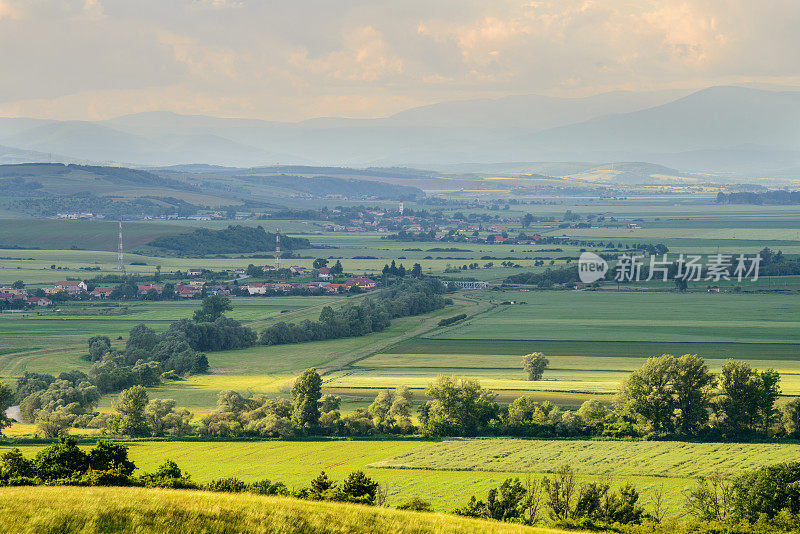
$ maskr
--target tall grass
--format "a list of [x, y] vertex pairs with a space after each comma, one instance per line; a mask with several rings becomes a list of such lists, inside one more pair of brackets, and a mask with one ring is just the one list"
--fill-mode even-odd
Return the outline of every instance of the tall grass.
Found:
[[4, 534], [133, 533], [185, 534], [210, 533], [357, 534], [379, 532], [383, 534], [508, 533], [555, 533], [560, 531], [537, 529], [486, 521], [468, 519], [444, 514], [409, 512], [358, 505], [307, 501], [293, 499], [240, 494], [224, 494], [193, 491], [161, 490], [137, 488], [18, 487], [0, 489], [0, 525]]

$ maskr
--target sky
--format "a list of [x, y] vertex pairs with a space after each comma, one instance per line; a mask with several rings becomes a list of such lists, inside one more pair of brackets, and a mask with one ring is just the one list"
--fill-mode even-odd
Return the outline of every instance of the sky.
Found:
[[555, 96], [584, 96], [614, 90], [646, 91], [700, 88], [728, 84], [800, 85], [800, 10], [796, 0], [697, 0], [675, 1], [631, 0], [484, 1], [443, 0], [0, 0], [0, 115], [77, 120], [100, 120], [137, 112], [167, 110], [180, 113], [293, 121], [322, 116], [381, 117], [415, 106], [450, 100], [502, 97], [513, 94], [545, 94]]

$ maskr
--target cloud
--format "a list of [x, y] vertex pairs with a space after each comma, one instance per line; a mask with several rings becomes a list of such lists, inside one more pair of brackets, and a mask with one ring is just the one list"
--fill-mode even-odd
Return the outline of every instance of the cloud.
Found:
[[104, 17], [103, 7], [99, 0], [84, 0], [83, 10], [86, 15], [92, 18], [96, 19], [100, 19]]
[[159, 42], [171, 50], [176, 61], [186, 66], [191, 74], [195, 76], [212, 79], [223, 77], [236, 79], [240, 76], [236, 68], [237, 54], [232, 50], [224, 47], [202, 44], [195, 38], [164, 31], [159, 33]]
[[8, 0], [0, 0], [0, 20], [7, 19], [16, 20], [22, 17], [22, 11], [20, 7], [15, 3]]
[[225, 9], [238, 8], [243, 7], [244, 3], [242, 1], [232, 0], [193, 0], [195, 5], [202, 8], [213, 9]]
[[[0, 84], [0, 102], [4, 113], [35, 111], [33, 101], [48, 113], [79, 118], [80, 114], [115, 115], [154, 105], [175, 110], [206, 112], [273, 119], [303, 119], [311, 115], [387, 115], [401, 106], [448, 100], [526, 93], [582, 95], [617, 89], [697, 88], [717, 84], [751, 82], [795, 83], [800, 75], [800, 13], [794, 0], [772, 0], [766, 4], [743, 0], [499, 0], [466, 3], [459, 0], [405, 0], [402, 11], [390, 0], [259, 2], [236, 0], [201, 0], [114, 2], [99, 0], [0, 0], [0, 49], [16, 52], [0, 55], [0, 72], [15, 73]], [[88, 99], [97, 99], [89, 112]]]
[[322, 73], [335, 80], [356, 81], [371, 83], [387, 79], [402, 73], [403, 69], [403, 61], [388, 50], [380, 32], [370, 25], [351, 30], [344, 35], [340, 49], [323, 55], [319, 57], [310, 57], [308, 51], [304, 49], [292, 55], [290, 61], [295, 65], [313, 74]]

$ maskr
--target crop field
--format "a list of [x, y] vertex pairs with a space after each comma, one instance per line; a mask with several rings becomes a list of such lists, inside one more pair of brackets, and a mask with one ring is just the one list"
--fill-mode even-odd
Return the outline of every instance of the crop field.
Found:
[[[69, 250], [75, 248], [90, 250], [105, 250], [112, 251], [116, 249], [118, 236], [118, 223], [114, 221], [50, 220], [24, 219], [0, 219], [0, 247], [24, 247], [44, 249], [56, 249]], [[125, 222], [125, 245], [131, 248], [142, 245], [164, 235], [170, 235], [182, 231], [181, 227], [165, 222]]]
[[[150, 471], [167, 459], [173, 460], [200, 482], [233, 475], [248, 482], [267, 478], [296, 488], [305, 485], [322, 470], [338, 481], [354, 470], [362, 469], [388, 489], [390, 505], [395, 505], [415, 495], [431, 499], [436, 509], [444, 511], [464, 504], [472, 494], [483, 495], [508, 477], [537, 477], [552, 471], [564, 463], [569, 463], [581, 481], [608, 478], [615, 484], [634, 483], [643, 493], [642, 501], [647, 503], [654, 488], [663, 487], [672, 513], [680, 515], [684, 489], [692, 486], [694, 477], [720, 469], [736, 475], [741, 470], [800, 457], [800, 444], [700, 444], [665, 442], [639, 442], [494, 439], [454, 439], [439, 441], [409, 439], [399, 440], [229, 441], [196, 442], [190, 441], [137, 441], [129, 443], [131, 457], [141, 471]], [[22, 445], [24, 454], [34, 454], [41, 445]]]
[[[798, 341], [800, 302], [792, 295], [773, 294], [643, 293], [616, 292], [476, 291], [467, 293], [481, 299], [515, 301], [515, 305], [501, 305], [449, 327], [439, 328], [397, 344], [325, 377], [326, 387], [340, 391], [367, 392], [404, 384], [420, 393], [438, 374], [472, 376], [480, 379], [482, 385], [499, 393], [502, 400], [525, 394], [541, 400], [559, 398], [572, 406], [591, 397], [608, 401], [626, 375], [642, 365], [648, 357], [664, 354], [697, 354], [706, 359], [712, 371], [718, 372], [727, 358], [743, 359], [760, 369], [773, 368], [781, 373], [781, 386], [784, 395], [800, 395], [800, 345]], [[543, 380], [532, 382], [527, 380], [521, 367], [521, 355], [532, 352], [543, 352], [551, 361]]]
[[480, 316], [428, 335], [432, 339], [506, 339], [523, 340], [534, 339], [614, 341], [795, 343], [800, 325], [800, 300], [790, 295], [755, 295], [691, 293], [649, 293], [573, 291], [569, 292], [503, 292], [502, 298], [518, 304], [498, 307]]
[[548, 472], [567, 462], [578, 472], [584, 474], [614, 476], [633, 476], [645, 474], [650, 476], [688, 478], [711, 475], [716, 469], [734, 473], [772, 463], [800, 460], [800, 444], [754, 444], [624, 441], [493, 439], [449, 439], [409, 450], [389, 459], [371, 465], [371, 467], [387, 467], [403, 469], [423, 469], [501, 471], [516, 470], [536, 472]]

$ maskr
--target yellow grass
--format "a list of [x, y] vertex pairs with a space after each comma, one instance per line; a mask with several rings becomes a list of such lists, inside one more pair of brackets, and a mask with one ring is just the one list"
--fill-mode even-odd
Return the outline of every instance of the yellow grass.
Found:
[[409, 512], [358, 505], [308, 501], [288, 498], [268, 497], [246, 494], [227, 494], [196, 491], [131, 488], [15, 487], [0, 489], [0, 512], [3, 533], [97, 533], [102, 532], [137, 533], [285, 533], [344, 533], [353, 534], [379, 532], [384, 534], [425, 533], [554, 533], [563, 531], [532, 528], [464, 518], [445, 514]]

